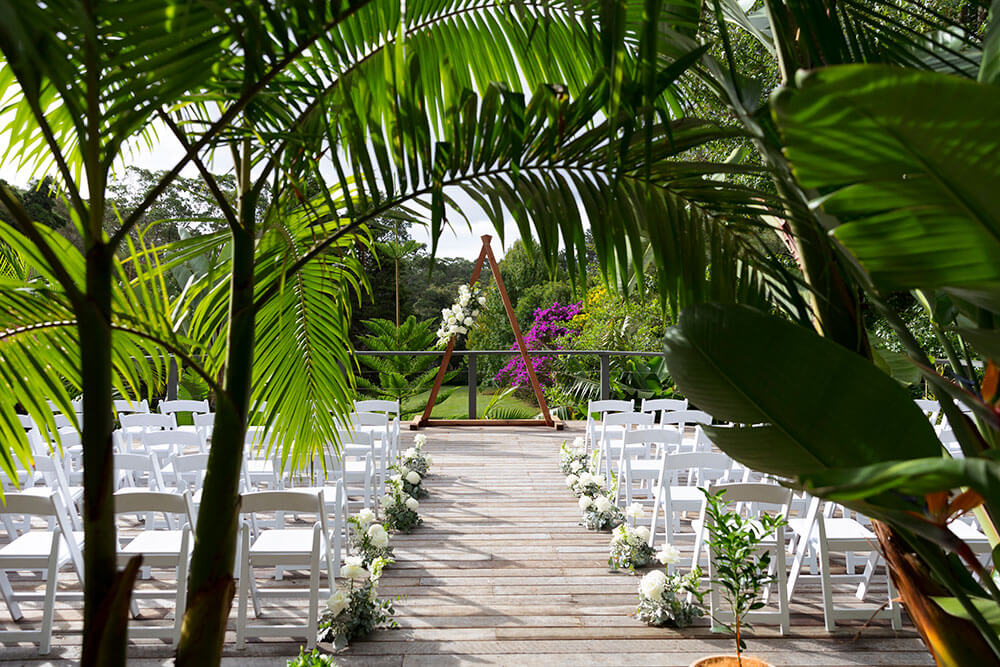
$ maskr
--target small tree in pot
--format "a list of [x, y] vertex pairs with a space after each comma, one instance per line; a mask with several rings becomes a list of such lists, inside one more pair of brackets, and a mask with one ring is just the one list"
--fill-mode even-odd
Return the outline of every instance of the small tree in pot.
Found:
[[[707, 544], [712, 554], [712, 574], [711, 585], [720, 587], [722, 597], [732, 612], [732, 620], [729, 624], [713, 615], [713, 620], [734, 634], [736, 642], [736, 658], [726, 657], [705, 658], [693, 664], [699, 667], [733, 664], [744, 666], [743, 650], [747, 647], [742, 633], [751, 626], [747, 619], [749, 613], [763, 607], [762, 595], [765, 587], [777, 579], [769, 573], [772, 557], [769, 551], [760, 549], [762, 542], [787, 522], [783, 516], [774, 516], [764, 513], [753, 519], [747, 518], [728, 508], [723, 497], [725, 490], [713, 495], [703, 489], [707, 499], [705, 516], [708, 532]], [[755, 665], [765, 665], [764, 661], [748, 658]]]

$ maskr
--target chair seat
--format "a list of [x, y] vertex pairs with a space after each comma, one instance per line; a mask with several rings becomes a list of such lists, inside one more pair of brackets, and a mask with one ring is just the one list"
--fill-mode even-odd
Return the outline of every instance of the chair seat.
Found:
[[991, 551], [988, 539], [981, 531], [964, 521], [957, 520], [948, 525], [950, 530], [960, 539], [967, 543], [974, 552], [989, 552]]
[[679, 506], [696, 509], [700, 509], [705, 497], [699, 486], [670, 486], [670, 492], [671, 503], [675, 506], [675, 510]]
[[[875, 548], [877, 544], [877, 538], [873, 532], [856, 520], [848, 518], [826, 518], [824, 522], [827, 544], [832, 550], [845, 549], [869, 550]], [[814, 530], [810, 538], [811, 543], [818, 546], [819, 540], [818, 530]]]
[[[52, 532], [34, 530], [21, 535], [16, 539], [0, 548], [0, 567], [12, 569], [22, 568], [47, 567], [48, 558], [52, 548]], [[64, 538], [60, 537], [59, 556], [59, 563], [60, 567], [70, 560], [69, 549]], [[73, 536], [78, 545], [82, 550], [84, 542], [84, 532], [73, 531]]]
[[311, 560], [314, 533], [313, 529], [274, 529], [262, 531], [250, 548], [250, 554], [255, 565], [274, 563], [286, 564], [297, 563], [308, 564]]
[[141, 532], [123, 547], [119, 551], [119, 561], [127, 561], [132, 555], [143, 554], [143, 565], [158, 567], [175, 567], [181, 552], [183, 530], [147, 530]]

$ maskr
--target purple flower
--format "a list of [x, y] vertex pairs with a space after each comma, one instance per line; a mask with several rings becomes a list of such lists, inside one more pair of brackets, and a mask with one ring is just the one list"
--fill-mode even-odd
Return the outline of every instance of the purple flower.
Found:
[[[579, 332], [569, 326], [570, 321], [583, 311], [583, 303], [579, 302], [563, 306], [556, 302], [546, 308], [535, 309], [533, 324], [523, 337], [527, 350], [550, 349], [561, 349], [560, 341], [568, 341]], [[529, 384], [529, 378], [527, 369], [522, 358], [518, 355], [510, 359], [498, 372], [494, 379], [499, 384], [509, 384], [516, 387]], [[540, 384], [543, 388], [552, 384], [552, 368], [555, 358], [548, 356], [534, 356], [529, 358]], [[518, 350], [516, 343], [509, 349]]]

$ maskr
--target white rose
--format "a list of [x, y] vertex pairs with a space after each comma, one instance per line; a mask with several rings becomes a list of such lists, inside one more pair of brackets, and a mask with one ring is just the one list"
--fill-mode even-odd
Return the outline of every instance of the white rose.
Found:
[[583, 466], [582, 465], [579, 460], [575, 460], [571, 463], [570, 467], [573, 472], [577, 472], [581, 470]]
[[474, 321], [472, 317], [466, 317], [464, 320], [464, 324], [467, 326], [472, 326], [472, 325]]
[[398, 473], [401, 477], [405, 477], [408, 473], [410, 469], [405, 466], [401, 466], [399, 469]]
[[673, 564], [679, 562], [681, 557], [680, 551], [675, 547], [665, 543], [664, 545], [655, 557], [658, 562], [664, 565]]
[[460, 334], [466, 334], [468, 330], [467, 329], [466, 327], [458, 327], [457, 330]]
[[573, 442], [573, 447], [577, 449], [583, 449], [584, 445], [585, 445], [584, 440], [582, 437], [576, 437]]
[[340, 588], [327, 599], [327, 609], [332, 612], [334, 616], [338, 615], [348, 606], [350, 599], [349, 594]]
[[648, 528], [644, 526], [641, 526], [634, 529], [634, 535], [639, 538], [643, 542], [648, 542], [650, 536], [650, 532]]
[[567, 488], [571, 488], [581, 481], [580, 478], [573, 474], [571, 474], [566, 477], [565, 481]]
[[390, 476], [390, 481], [396, 483], [401, 482], [402, 479], [402, 475], [398, 474], [394, 474]]
[[638, 503], [631, 503], [627, 508], [625, 512], [626, 516], [634, 520], [637, 520], [643, 518], [645, 512], [642, 506]]
[[345, 560], [345, 564], [341, 569], [341, 577], [348, 578], [354, 580], [365, 580], [371, 575], [362, 565], [362, 558], [357, 556], [348, 556]]
[[409, 471], [405, 476], [406, 481], [412, 485], [416, 485], [420, 483], [421, 479], [420, 475], [415, 471]]
[[403, 460], [415, 458], [416, 454], [416, 449], [411, 447], [407, 449], [403, 452]]
[[644, 576], [640, 583], [639, 590], [643, 597], [653, 600], [658, 600], [662, 595], [665, 589], [667, 581], [665, 573], [659, 570], [653, 570]]
[[601, 495], [597, 497], [594, 502], [596, 508], [599, 513], [606, 513], [611, 509], [612, 505], [606, 496]]
[[410, 510], [414, 512], [418, 510], [419, 506], [419, 502], [414, 498], [411, 497], [406, 499], [405, 506]]
[[447, 324], [452, 325], [456, 324], [457, 320], [455, 316], [449, 316], [447, 319]]
[[389, 494], [385, 494], [380, 500], [380, 505], [383, 509], [392, 505], [394, 501], [393, 497]]
[[446, 318], [450, 317], [452, 314], [452, 312], [450, 308], [446, 308], [442, 310], [442, 315], [445, 319]]
[[376, 518], [375, 512], [370, 509], [366, 508], [358, 512], [357, 517], [358, 521], [364, 526], [371, 524]]
[[387, 546], [389, 542], [389, 538], [387, 533], [383, 526], [379, 524], [374, 524], [368, 528], [367, 534], [370, 540], [373, 545], [379, 548], [383, 548]]
[[426, 441], [426, 434], [418, 434], [414, 437], [414, 441], [418, 447], [423, 445]]
[[480, 304], [481, 305], [485, 305], [487, 300], [486, 297], [487, 296], [481, 296], [477, 299]]
[[428, 466], [432, 464], [433, 460], [431, 454], [430, 456], [429, 454], [424, 457], [425, 461]]
[[594, 501], [588, 496], [581, 496], [578, 503], [581, 511], [586, 511], [590, 508]]
[[480, 312], [479, 309], [474, 309], [472, 312], [472, 317], [474, 318], [478, 317]]

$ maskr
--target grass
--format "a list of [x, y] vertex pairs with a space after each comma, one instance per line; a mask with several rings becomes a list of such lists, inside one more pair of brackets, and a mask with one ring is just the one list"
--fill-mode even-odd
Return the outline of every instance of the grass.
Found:
[[[430, 417], [437, 419], [464, 419], [468, 417], [468, 387], [450, 387], [446, 386], [441, 389]], [[506, 418], [534, 418], [539, 412], [538, 407], [531, 402], [507, 394], [494, 407], [495, 417]], [[424, 392], [407, 401], [403, 408], [406, 418], [423, 411], [430, 393]], [[477, 417], [482, 418], [495, 392], [479, 390], [477, 394]]]

